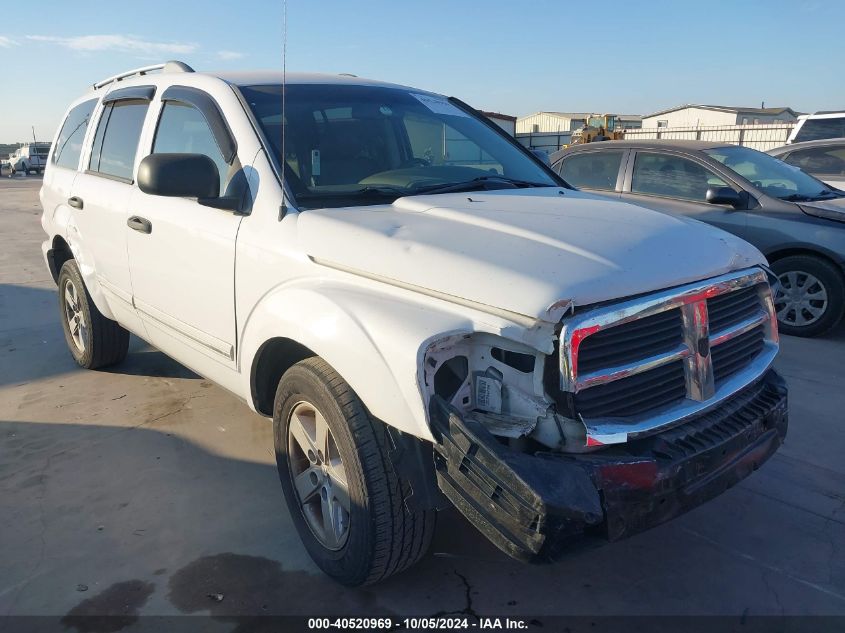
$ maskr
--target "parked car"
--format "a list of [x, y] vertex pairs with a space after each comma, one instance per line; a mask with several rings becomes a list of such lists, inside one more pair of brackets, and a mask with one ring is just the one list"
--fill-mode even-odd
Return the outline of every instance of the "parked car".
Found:
[[828, 332], [841, 320], [845, 302], [845, 192], [834, 189], [813, 177], [768, 155], [749, 148], [716, 142], [668, 140], [645, 141], [617, 141], [567, 148], [552, 156], [553, 168], [569, 183], [581, 189], [677, 215], [704, 221], [749, 241], [765, 254], [780, 282], [774, 300], [782, 332], [799, 336], [816, 336]]
[[35, 173], [42, 173], [47, 161], [47, 157], [51, 146], [47, 143], [34, 143], [20, 146], [9, 156], [9, 162], [12, 174], [18, 172], [22, 172], [28, 175]]
[[786, 142], [788, 144], [831, 138], [845, 137], [845, 112], [839, 111], [823, 111], [799, 116]]
[[833, 138], [785, 145], [768, 151], [767, 153], [814, 176], [832, 187], [845, 190], [845, 138]]
[[429, 548], [437, 509], [453, 505], [501, 550], [524, 561], [555, 559], [571, 541], [590, 536], [614, 540], [641, 531], [718, 495], [766, 461], [783, 441], [787, 428], [787, 388], [771, 367], [780, 343], [764, 256], [746, 242], [712, 227], [572, 190], [534, 155], [468, 105], [439, 94], [347, 76], [288, 74], [283, 94], [281, 73], [203, 74], [173, 62], [106, 79], [72, 103], [56, 136], [41, 192], [45, 260], [58, 287], [59, 312], [69, 350], [80, 367], [95, 369], [124, 360], [130, 331], [243, 399], [252, 409], [272, 419], [279, 476], [294, 524], [313, 559], [326, 573], [349, 585], [374, 582], [414, 564]]

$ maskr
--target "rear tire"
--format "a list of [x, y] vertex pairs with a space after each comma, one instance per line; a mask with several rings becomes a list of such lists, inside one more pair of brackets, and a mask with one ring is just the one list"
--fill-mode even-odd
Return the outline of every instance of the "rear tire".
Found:
[[[291, 516], [306, 549], [316, 564], [328, 575], [344, 585], [355, 586], [377, 582], [416, 563], [428, 550], [434, 534], [435, 510], [409, 511], [404, 501], [411, 491], [408, 484], [399, 478], [388, 455], [389, 439], [385, 425], [371, 416], [349, 385], [322, 359], [313, 357], [299, 362], [286, 372], [279, 383], [274, 402], [274, 434], [278, 472]], [[327, 539], [319, 517], [334, 516], [332, 509], [314, 510], [324, 499], [340, 503], [342, 498], [333, 496], [337, 479], [344, 479], [348, 512], [339, 511], [338, 529]], [[302, 428], [307, 428], [308, 438], [303, 442]], [[331, 474], [339, 466], [343, 477]], [[316, 446], [328, 446], [322, 455]], [[321, 435], [317, 428], [329, 428]], [[320, 437], [329, 438], [322, 445]], [[311, 490], [306, 476], [311, 476]]]
[[845, 282], [842, 271], [828, 261], [812, 255], [794, 255], [777, 260], [770, 266], [781, 282], [775, 293], [775, 309], [778, 313], [778, 326], [781, 333], [803, 337], [812, 337], [825, 334], [838, 324], [845, 309]]
[[83, 368], [94, 369], [120, 363], [127, 356], [129, 341], [129, 332], [116, 322], [104, 316], [98, 309], [92, 300], [83, 281], [75, 260], [71, 259], [63, 263], [58, 280], [60, 316], [67, 345], [75, 361]]

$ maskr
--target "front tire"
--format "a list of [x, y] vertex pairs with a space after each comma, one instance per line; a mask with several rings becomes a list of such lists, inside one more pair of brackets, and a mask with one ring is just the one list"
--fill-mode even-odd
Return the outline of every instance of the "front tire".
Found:
[[377, 582], [414, 564], [428, 551], [434, 531], [435, 510], [409, 511], [404, 500], [411, 490], [395, 471], [387, 451], [389, 440], [385, 425], [372, 417], [346, 382], [323, 359], [312, 357], [296, 364], [284, 374], [278, 386], [274, 406], [274, 439], [279, 477], [293, 521], [309, 555], [324, 572], [342, 584], [355, 586]]
[[67, 345], [75, 361], [83, 368], [94, 369], [115, 364], [124, 360], [128, 352], [129, 332], [114, 321], [106, 317], [98, 310], [86, 288], [75, 260], [71, 259], [65, 262], [61, 269], [58, 281], [60, 314]]
[[825, 334], [838, 324], [845, 308], [845, 284], [842, 271], [826, 260], [810, 255], [797, 255], [785, 257], [774, 262], [771, 267], [778, 277], [780, 283], [774, 295], [775, 309], [777, 313], [780, 332], [794, 336], [811, 337]]

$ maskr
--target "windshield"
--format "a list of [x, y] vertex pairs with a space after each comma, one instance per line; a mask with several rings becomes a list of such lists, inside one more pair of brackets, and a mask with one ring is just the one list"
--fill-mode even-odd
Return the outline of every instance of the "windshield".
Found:
[[787, 164], [780, 160], [771, 156], [746, 147], [728, 146], [703, 151], [747, 180], [765, 194], [788, 201], [806, 201], [828, 199], [845, 195], [841, 192], [833, 190], [822, 182], [804, 172], [800, 168]]
[[[292, 84], [287, 86], [284, 123], [282, 119], [282, 86], [241, 86], [241, 91], [263, 130], [279, 162], [284, 164], [285, 178], [301, 208], [349, 206], [389, 203], [401, 196], [423, 193], [537, 186], [560, 187], [551, 173], [527, 156], [510, 141], [483, 122], [443, 97], [394, 88], [351, 85]], [[281, 158], [283, 128], [286, 135], [283, 162]]]

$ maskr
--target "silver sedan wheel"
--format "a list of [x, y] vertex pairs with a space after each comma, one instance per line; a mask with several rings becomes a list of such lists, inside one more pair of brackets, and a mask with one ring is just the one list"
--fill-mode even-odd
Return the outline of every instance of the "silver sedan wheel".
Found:
[[824, 314], [828, 307], [828, 295], [825, 287], [820, 280], [811, 274], [801, 271], [788, 271], [779, 276], [779, 286], [775, 292], [774, 302], [778, 320], [787, 325], [800, 327], [809, 325], [819, 320]]
[[84, 352], [86, 347], [86, 341], [88, 333], [88, 328], [82, 308], [77, 289], [71, 280], [66, 280], [64, 288], [64, 300], [65, 314], [72, 340], [75, 346], [79, 352]]
[[288, 427], [288, 461], [293, 485], [304, 516], [309, 527], [323, 546], [331, 550], [340, 550], [348, 539], [350, 519], [350, 505], [346, 472], [334, 438], [324, 417], [312, 404], [303, 401], [296, 404], [291, 411]]

